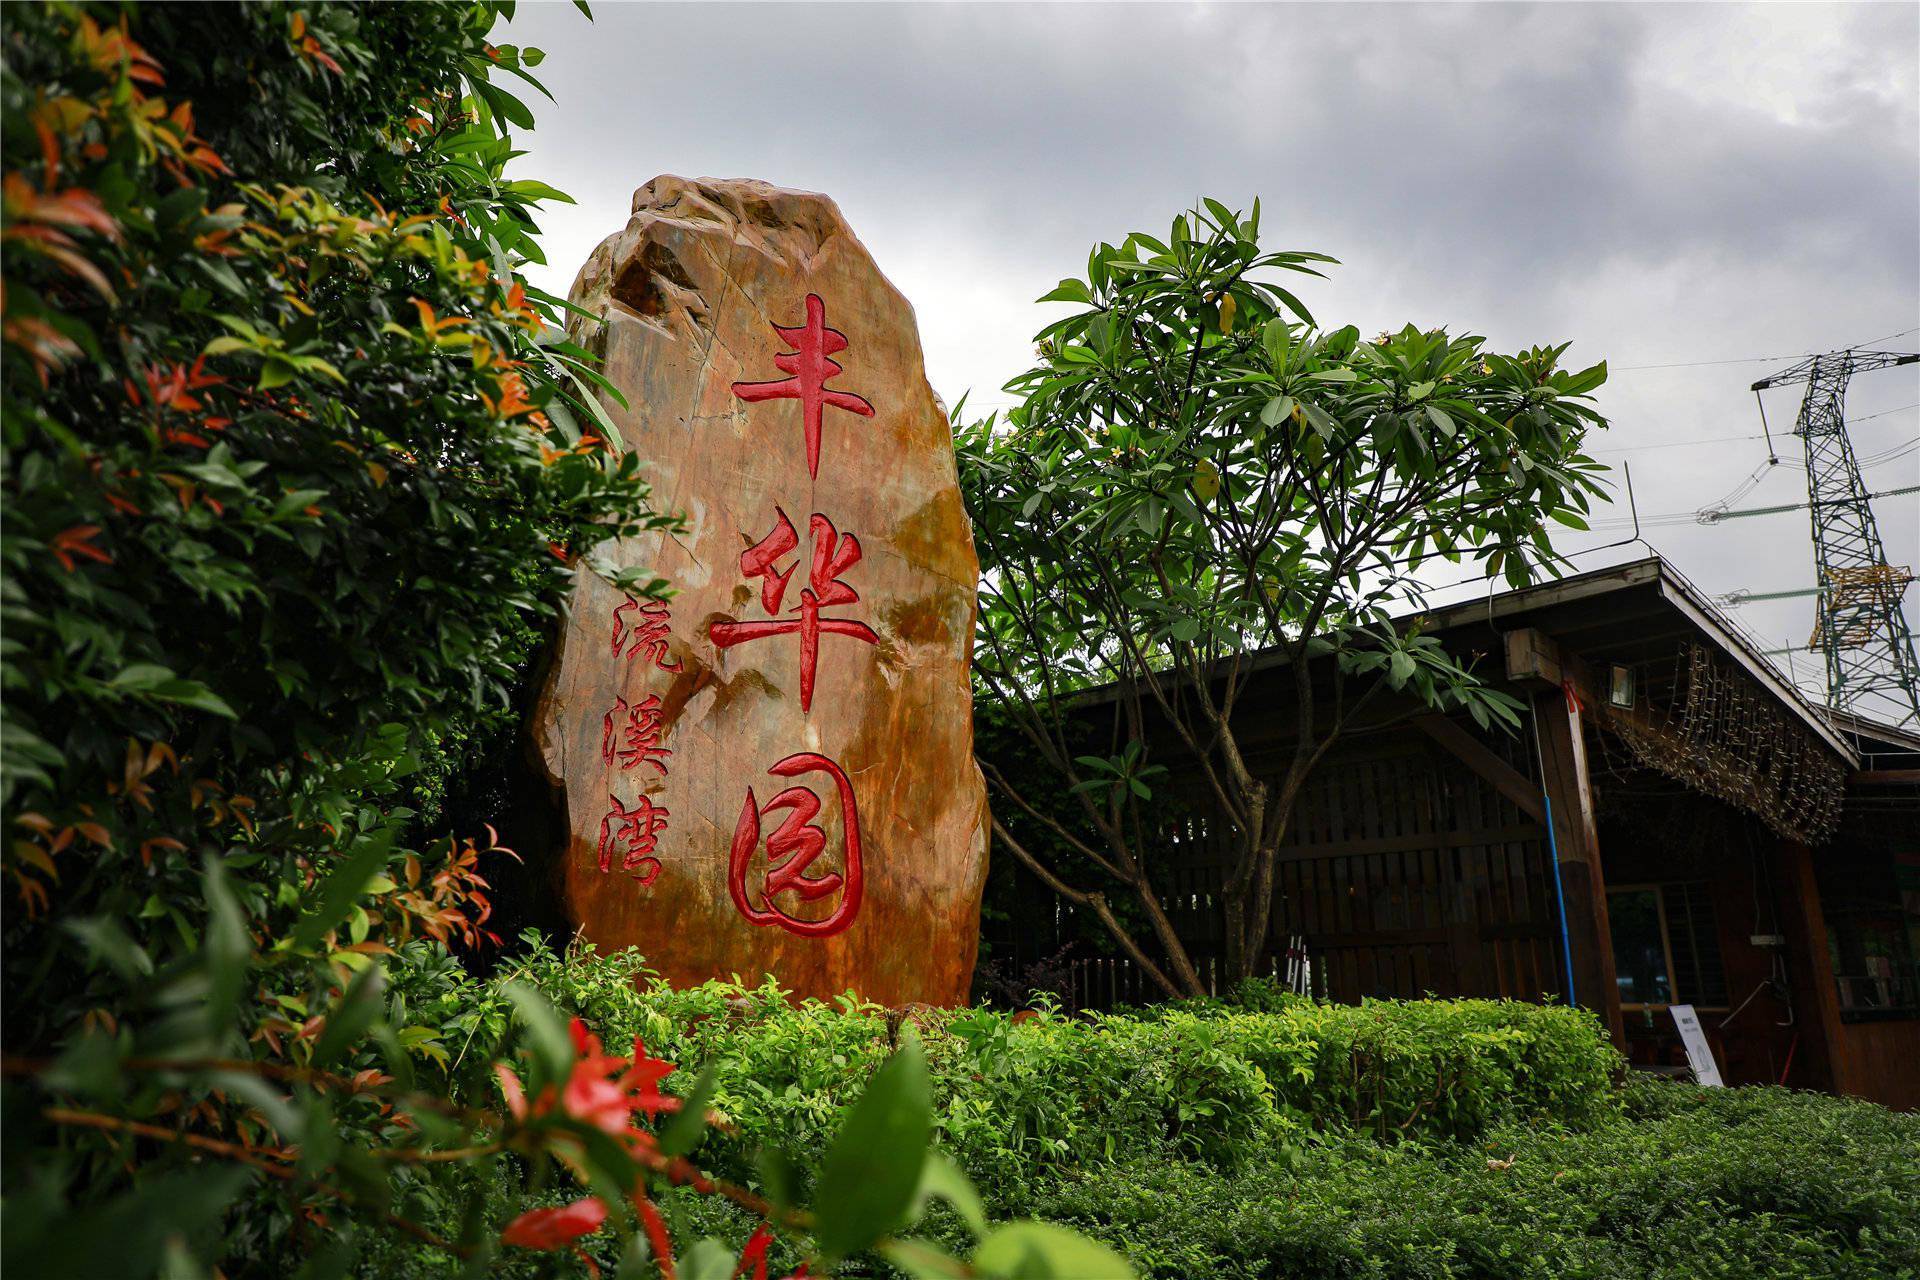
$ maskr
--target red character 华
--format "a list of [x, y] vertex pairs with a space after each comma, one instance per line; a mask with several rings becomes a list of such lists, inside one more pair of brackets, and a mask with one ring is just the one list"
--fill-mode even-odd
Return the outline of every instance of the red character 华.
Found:
[[659, 875], [662, 863], [654, 856], [660, 832], [665, 828], [669, 810], [654, 805], [646, 795], [639, 796], [631, 809], [623, 806], [616, 796], [609, 795], [611, 809], [601, 822], [598, 850], [599, 868], [603, 874], [611, 874], [616, 853], [620, 855], [620, 870], [634, 875], [642, 887], [649, 887]]
[[673, 753], [659, 744], [665, 730], [662, 721], [662, 700], [658, 694], [650, 694], [637, 703], [631, 705], [622, 697], [616, 697], [615, 705], [604, 716], [602, 752], [605, 763], [611, 766], [617, 762], [622, 769], [632, 769], [643, 763], [651, 765], [663, 776], [668, 772], [664, 759]]
[[[817, 753], [801, 752], [782, 759], [767, 772], [787, 779], [817, 772], [830, 775], [838, 792], [844, 829], [844, 871], [811, 876], [806, 872], [825, 849], [825, 833], [812, 821], [822, 808], [819, 797], [810, 787], [795, 785], [780, 792], [761, 809], [750, 786], [732, 842], [728, 886], [734, 904], [747, 921], [758, 926], [777, 926], [802, 937], [828, 937], [849, 927], [860, 907], [864, 887], [861, 840], [854, 794], [845, 772], [831, 760]], [[757, 905], [747, 891], [746, 874], [762, 839], [762, 815], [777, 809], [790, 810], [777, 829], [765, 837], [768, 861]], [[775, 896], [790, 889], [811, 903], [841, 890], [840, 904], [827, 916], [816, 921], [796, 918], [774, 904]]]
[[[666, 661], [670, 636], [670, 612], [664, 604], [654, 601], [643, 604], [628, 596], [613, 612], [612, 652], [617, 658], [625, 645], [627, 658], [643, 655], [643, 660], [661, 670], [677, 672], [682, 669], [679, 661]], [[624, 616], [635, 610], [635, 616], [629, 620]]]
[[844, 371], [841, 365], [830, 358], [833, 353], [846, 349], [849, 344], [845, 334], [825, 326], [823, 300], [815, 293], [806, 297], [806, 321], [802, 327], [772, 326], [795, 351], [774, 356], [775, 366], [792, 376], [779, 380], [732, 383], [732, 392], [747, 403], [779, 399], [796, 399], [802, 402], [806, 452], [810, 478], [817, 478], [823, 410], [827, 405], [871, 418], [876, 412], [871, 402], [854, 393], [826, 389], [826, 382]]
[[[825, 607], [858, 602], [858, 594], [838, 578], [860, 560], [862, 552], [856, 535], [840, 534], [828, 518], [816, 513], [809, 519], [813, 548], [807, 586], [800, 591], [799, 617], [748, 622], [724, 621], [711, 623], [708, 635], [718, 648], [776, 635], [798, 633], [801, 639], [801, 704], [803, 712], [810, 711], [821, 634], [845, 635], [874, 645], [879, 638], [865, 622], [820, 616]], [[761, 605], [770, 616], [780, 613], [788, 583], [798, 562], [781, 570], [776, 561], [798, 548], [798, 535], [785, 512], [776, 506], [778, 521], [773, 531], [741, 555], [741, 570], [748, 578], [762, 578]]]

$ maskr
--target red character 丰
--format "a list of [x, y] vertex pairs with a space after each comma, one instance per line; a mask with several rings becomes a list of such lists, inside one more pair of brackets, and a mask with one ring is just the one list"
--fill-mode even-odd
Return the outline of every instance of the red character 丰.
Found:
[[[849, 779], [839, 766], [820, 754], [805, 752], [787, 756], [769, 769], [769, 774], [789, 778], [817, 772], [831, 776], [838, 793], [844, 829], [844, 871], [812, 876], [806, 873], [825, 848], [825, 833], [812, 821], [822, 808], [819, 797], [810, 787], [795, 785], [780, 792], [761, 809], [750, 786], [732, 842], [728, 886], [735, 906], [750, 923], [760, 926], [778, 926], [802, 937], [827, 937], [845, 930], [857, 914], [863, 894], [862, 850], [855, 800]], [[748, 895], [746, 874], [762, 839], [762, 815], [777, 809], [790, 810], [777, 829], [765, 838], [768, 860], [757, 903]], [[840, 891], [843, 897], [830, 915], [818, 920], [797, 919], [774, 904], [776, 895], [790, 890], [809, 903]]]
[[[873, 645], [879, 638], [869, 625], [855, 620], [821, 617], [822, 608], [858, 602], [859, 596], [838, 577], [861, 559], [859, 539], [851, 534], [840, 535], [829, 519], [816, 513], [809, 519], [813, 548], [807, 586], [800, 591], [799, 617], [749, 622], [727, 621], [711, 623], [708, 635], [718, 648], [776, 635], [798, 633], [801, 639], [801, 703], [803, 712], [810, 710], [821, 634], [846, 635]], [[741, 555], [741, 570], [748, 578], [763, 578], [761, 594], [763, 609], [772, 616], [780, 613], [788, 583], [798, 563], [780, 569], [776, 562], [797, 548], [798, 536], [786, 513], [776, 506], [778, 521], [773, 531]]]
[[622, 769], [632, 769], [643, 763], [649, 764], [664, 776], [668, 771], [664, 761], [673, 752], [659, 745], [664, 732], [661, 697], [652, 693], [638, 703], [630, 704], [622, 697], [617, 697], [615, 706], [604, 715], [602, 757], [610, 767], [618, 762]]
[[599, 868], [603, 874], [611, 873], [616, 853], [620, 856], [619, 869], [634, 875], [642, 887], [649, 887], [661, 872], [661, 863], [654, 857], [660, 832], [665, 828], [669, 811], [654, 805], [649, 797], [641, 795], [630, 809], [623, 806], [617, 798], [609, 795], [611, 809], [601, 823], [598, 848]]
[[806, 452], [810, 477], [817, 478], [823, 409], [827, 405], [871, 418], [875, 412], [873, 404], [857, 394], [827, 389], [824, 383], [843, 372], [843, 367], [829, 357], [850, 345], [843, 332], [825, 327], [823, 299], [811, 293], [806, 298], [806, 321], [802, 327], [772, 326], [795, 351], [774, 356], [775, 366], [792, 376], [783, 379], [760, 382], [736, 382], [731, 385], [734, 395], [749, 403], [778, 399], [796, 399], [802, 402]]
[[[643, 661], [670, 672], [679, 672], [682, 666], [677, 660], [671, 663], [666, 660], [670, 635], [670, 612], [664, 604], [656, 601], [643, 604], [629, 597], [613, 610], [613, 627], [611, 651], [617, 658], [625, 645], [625, 657], [643, 656]], [[624, 616], [633, 611], [631, 619]]]

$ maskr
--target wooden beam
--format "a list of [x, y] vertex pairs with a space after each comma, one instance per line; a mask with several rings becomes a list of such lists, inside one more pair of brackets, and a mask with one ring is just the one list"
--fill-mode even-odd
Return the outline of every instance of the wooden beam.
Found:
[[1547, 833], [1543, 824], [1522, 823], [1509, 826], [1420, 833], [1403, 836], [1360, 838], [1281, 846], [1276, 853], [1280, 862], [1311, 861], [1316, 859], [1445, 850], [1462, 847], [1500, 844], [1545, 839]]
[[1536, 821], [1544, 823], [1546, 818], [1541, 789], [1449, 717], [1437, 713], [1415, 717], [1413, 722], [1423, 732]]
[[1573, 674], [1564, 670], [1558, 645], [1543, 632], [1535, 628], [1523, 627], [1506, 633], [1506, 669], [1509, 680], [1537, 687], [1544, 686], [1558, 688]]
[[1877, 769], [1860, 771], [1853, 774], [1850, 780], [1855, 783], [1878, 785], [1885, 784], [1920, 784], [1920, 769]]

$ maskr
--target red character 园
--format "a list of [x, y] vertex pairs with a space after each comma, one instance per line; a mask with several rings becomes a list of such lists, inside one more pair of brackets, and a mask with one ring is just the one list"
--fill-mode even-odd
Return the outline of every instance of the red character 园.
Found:
[[616, 704], [604, 716], [602, 752], [605, 763], [611, 767], [617, 762], [622, 769], [632, 769], [643, 763], [650, 765], [664, 776], [668, 771], [664, 760], [673, 753], [659, 744], [665, 730], [662, 721], [662, 700], [658, 694], [650, 694], [637, 703], [631, 705], [622, 697], [616, 697]]
[[631, 808], [623, 806], [618, 798], [610, 795], [610, 810], [601, 822], [598, 850], [599, 869], [604, 874], [610, 874], [614, 868], [615, 855], [619, 855], [619, 870], [633, 875], [643, 888], [651, 885], [661, 872], [661, 862], [654, 856], [660, 832], [665, 829], [669, 811], [654, 805], [650, 798], [642, 794]]
[[673, 672], [681, 671], [681, 664], [677, 660], [671, 663], [666, 660], [670, 635], [670, 612], [664, 604], [654, 601], [643, 604], [628, 596], [613, 612], [613, 628], [611, 650], [616, 657], [621, 656], [624, 645], [627, 658], [638, 656], [658, 669]]
[[823, 300], [814, 293], [806, 298], [806, 321], [801, 327], [772, 326], [795, 351], [774, 356], [774, 364], [790, 377], [769, 381], [732, 383], [732, 392], [747, 403], [779, 399], [795, 399], [802, 402], [806, 452], [810, 477], [817, 479], [823, 408], [830, 406], [872, 418], [876, 409], [864, 397], [848, 392], [827, 389], [825, 383], [844, 371], [841, 365], [829, 357], [849, 345], [845, 334], [825, 326]]
[[[718, 621], [709, 625], [709, 637], [719, 649], [769, 636], [798, 633], [801, 641], [800, 683], [802, 712], [810, 711], [821, 635], [843, 635], [875, 645], [879, 636], [865, 623], [850, 619], [822, 617], [821, 611], [827, 607], [858, 602], [858, 594], [838, 577], [860, 561], [862, 550], [854, 534], [840, 534], [830, 520], [816, 512], [809, 521], [813, 548], [807, 584], [794, 608], [799, 617], [747, 622]], [[798, 547], [798, 535], [785, 512], [776, 506], [778, 521], [773, 531], [741, 555], [741, 571], [749, 578], [762, 578], [761, 605], [770, 616], [780, 613], [788, 583], [797, 567], [797, 561], [781, 570], [776, 562]]]
[[[761, 809], [750, 786], [732, 842], [728, 886], [734, 905], [752, 925], [780, 927], [802, 937], [828, 937], [849, 927], [860, 907], [864, 887], [860, 831], [854, 795], [847, 774], [831, 760], [817, 753], [803, 752], [786, 757], [768, 769], [771, 775], [788, 778], [819, 772], [830, 776], [838, 793], [844, 831], [844, 871], [809, 876], [809, 867], [824, 852], [826, 835], [813, 821], [822, 808], [820, 798], [811, 788], [797, 784], [779, 792]], [[841, 901], [829, 915], [816, 921], [797, 918], [775, 905], [774, 897], [790, 890], [804, 902], [813, 902], [840, 891]], [[765, 837], [768, 862], [757, 899], [747, 890], [747, 871], [762, 840], [762, 816], [777, 809], [789, 810], [776, 830]]]

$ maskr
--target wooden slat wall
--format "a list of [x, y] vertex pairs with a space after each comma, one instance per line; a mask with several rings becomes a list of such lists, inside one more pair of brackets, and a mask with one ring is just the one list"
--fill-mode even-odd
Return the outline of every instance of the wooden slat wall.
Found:
[[[1278, 972], [1288, 937], [1302, 934], [1315, 968], [1315, 990], [1347, 1003], [1366, 997], [1499, 996], [1526, 999], [1563, 994], [1556, 904], [1544, 830], [1489, 785], [1429, 741], [1396, 733], [1354, 743], [1329, 754], [1304, 791], [1279, 862], [1267, 972]], [[1211, 990], [1223, 989], [1223, 915], [1218, 894], [1229, 855], [1228, 839], [1204, 792], [1191, 790], [1163, 828], [1171, 857], [1159, 861], [1159, 880], [1170, 917]], [[1126, 959], [1085, 958], [1075, 961], [1072, 1001], [1084, 1009], [1147, 1001], [1157, 996]], [[1053, 938], [1011, 940], [1018, 951], [1042, 955], [1059, 946]]]
[[1543, 830], [1487, 784], [1430, 743], [1404, 740], [1350, 748], [1334, 756], [1312, 778], [1297, 807], [1291, 839], [1281, 852], [1273, 938], [1302, 935], [1315, 962], [1325, 965], [1326, 990], [1334, 998], [1490, 995], [1533, 999], [1559, 990], [1555, 902]]

